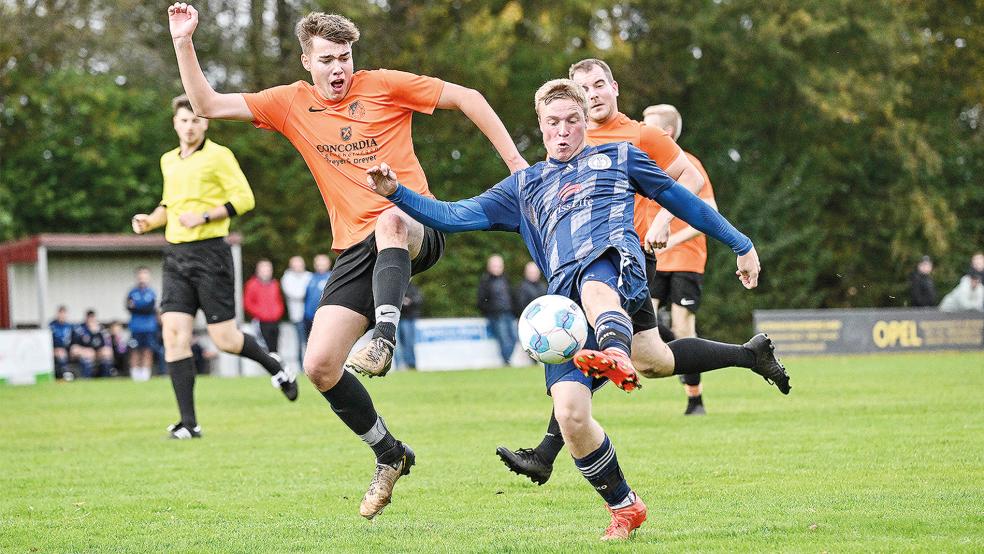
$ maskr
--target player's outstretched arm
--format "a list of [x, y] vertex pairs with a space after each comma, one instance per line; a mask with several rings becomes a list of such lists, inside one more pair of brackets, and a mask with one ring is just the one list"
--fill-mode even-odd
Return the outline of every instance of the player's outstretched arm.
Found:
[[154, 211], [149, 214], [135, 214], [131, 219], [131, 226], [134, 232], [138, 234], [142, 234], [162, 226], [166, 224], [167, 220], [166, 208], [159, 205]]
[[367, 170], [367, 182], [374, 191], [383, 196], [416, 220], [429, 227], [445, 232], [458, 232], [491, 229], [492, 225], [481, 205], [472, 198], [455, 202], [444, 202], [423, 196], [399, 184], [395, 172], [384, 162]]
[[199, 63], [192, 40], [192, 36], [198, 24], [198, 12], [194, 7], [185, 3], [175, 3], [168, 8], [169, 27], [177, 59], [182, 84], [196, 114], [202, 117], [213, 119], [226, 119], [252, 121], [254, 116], [240, 93], [224, 94], [216, 92], [208, 82]]
[[456, 109], [463, 112], [485, 135], [491, 142], [512, 173], [529, 167], [527, 161], [523, 158], [500, 119], [480, 92], [450, 82], [446, 82], [436, 108], [445, 109]]

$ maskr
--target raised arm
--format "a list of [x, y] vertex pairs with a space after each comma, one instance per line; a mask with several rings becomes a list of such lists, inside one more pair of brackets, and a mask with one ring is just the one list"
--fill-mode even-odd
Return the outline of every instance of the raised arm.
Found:
[[446, 82], [436, 108], [445, 109], [456, 109], [464, 113], [485, 135], [491, 142], [512, 173], [527, 168], [529, 165], [519, 152], [504, 125], [481, 93], [473, 89], [466, 88], [450, 82]]
[[168, 8], [169, 27], [177, 59], [182, 84], [196, 114], [204, 118], [250, 121], [254, 118], [242, 95], [238, 93], [224, 94], [216, 92], [208, 82], [198, 61], [192, 40], [192, 36], [198, 24], [198, 12], [193, 6], [183, 3], [175, 3]]

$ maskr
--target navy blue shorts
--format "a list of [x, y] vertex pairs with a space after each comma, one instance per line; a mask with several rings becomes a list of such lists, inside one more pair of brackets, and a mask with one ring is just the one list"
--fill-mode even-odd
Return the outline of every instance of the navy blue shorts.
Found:
[[[613, 247], [598, 253], [597, 257], [586, 264], [577, 281], [577, 290], [553, 292], [571, 298], [580, 304], [580, 289], [584, 282], [590, 280], [605, 283], [618, 292], [620, 297], [620, 303], [630, 316], [634, 316], [638, 312], [644, 312], [647, 305], [651, 314], [652, 308], [648, 301], [648, 291], [644, 271], [638, 271], [637, 264], [623, 263], [623, 253]], [[575, 367], [571, 360], [563, 364], [545, 364], [545, 379], [548, 396], [552, 386], [557, 382], [568, 381], [581, 383], [590, 390], [595, 391], [609, 380], [588, 377]], [[589, 323], [588, 337], [584, 348], [597, 350], [598, 348], [593, 329]], [[635, 325], [634, 333], [645, 329], [641, 329]], [[627, 299], [627, 293], [632, 294]]]
[[157, 332], [137, 332], [131, 333], [131, 337], [127, 344], [131, 348], [147, 348], [153, 350], [157, 349]]

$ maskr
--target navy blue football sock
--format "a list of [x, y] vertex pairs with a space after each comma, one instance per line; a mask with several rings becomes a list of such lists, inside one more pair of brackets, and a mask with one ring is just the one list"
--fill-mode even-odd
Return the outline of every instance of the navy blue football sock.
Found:
[[627, 355], [631, 355], [631, 348], [632, 326], [631, 319], [623, 313], [614, 310], [600, 314], [595, 323], [595, 332], [598, 344], [601, 350], [614, 347], [624, 351]]
[[580, 459], [575, 458], [575, 464], [587, 480], [604, 499], [609, 506], [616, 506], [623, 503], [628, 497], [631, 491], [619, 466], [614, 447], [606, 434], [601, 445], [595, 451]]

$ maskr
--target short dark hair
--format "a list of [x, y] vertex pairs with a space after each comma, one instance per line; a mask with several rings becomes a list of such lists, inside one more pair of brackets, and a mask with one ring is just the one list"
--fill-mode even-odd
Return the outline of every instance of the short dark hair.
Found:
[[188, 110], [194, 112], [194, 110], [190, 101], [190, 100], [186, 94], [182, 94], [172, 99], [172, 105], [173, 113], [176, 115], [179, 110], [183, 108]]
[[572, 64], [569, 69], [569, 78], [573, 79], [574, 74], [578, 71], [590, 71], [592, 67], [596, 66], [601, 68], [610, 83], [615, 81], [614, 80], [613, 74], [608, 64], [602, 60], [594, 58], [588, 58]]
[[88, 309], [85, 314], [85, 318], [87, 319], [90, 317], [94, 317], [96, 314], [96, 312], [92, 309]]
[[319, 37], [328, 41], [341, 44], [346, 43], [350, 44], [358, 41], [360, 37], [360, 32], [356, 25], [346, 17], [336, 14], [328, 14], [321, 12], [313, 12], [299, 20], [295, 27], [295, 33], [302, 47], [303, 53], [308, 54], [314, 37]]

